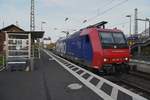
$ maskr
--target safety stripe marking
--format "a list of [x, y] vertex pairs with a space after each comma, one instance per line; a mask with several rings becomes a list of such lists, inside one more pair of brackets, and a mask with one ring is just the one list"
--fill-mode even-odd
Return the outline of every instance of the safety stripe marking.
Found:
[[93, 76], [91, 76], [86, 80], [89, 81], [94, 78], [93, 77]]
[[[94, 92], [102, 98], [104, 98], [104, 100], [117, 100], [113, 98], [116, 97], [117, 97], [117, 99], [121, 100], [120, 98], [121, 97], [122, 98], [122, 93], [123, 94], [123, 97], [132, 97], [133, 99], [134, 100], [147, 100], [147, 99], [132, 92], [117, 85], [101, 77], [94, 74], [93, 73], [86, 70], [66, 60], [54, 54], [49, 51], [49, 52], [45, 50], [42, 50], [50, 56], [55, 59], [56, 63], [57, 61], [58, 63], [72, 74], [84, 84]], [[100, 82], [95, 86], [91, 83], [82, 77], [82, 76], [87, 73], [90, 74], [90, 75], [95, 77], [96, 78], [100, 80]], [[75, 72], [66, 66], [61, 62], [59, 60], [63, 61], [61, 60], [63, 60], [84, 71], [85, 72], [83, 72], [80, 74], [77, 73], [80, 72], [80, 70], [76, 72]], [[101, 90], [101, 88], [104, 83], [105, 83], [113, 87], [111, 93], [110, 93], [111, 95], [110, 96]], [[122, 92], [121, 96], [119, 95], [119, 97], [118, 96], [118, 94], [115, 95], [117, 96], [111, 97], [113, 92], [114, 86], [118, 91], [121, 91], [121, 94]]]
[[69, 67], [73, 65], [71, 65], [66, 66]]
[[100, 89], [104, 82], [102, 81], [100, 81], [97, 85], [96, 87]]
[[77, 72], [81, 70], [79, 69], [78, 68], [75, 72], [77, 73]]
[[84, 76], [82, 75], [86, 74], [86, 72], [82, 72], [84, 73], [80, 74], [80, 76]]
[[64, 65], [69, 63], [65, 62], [63, 62], [65, 63], [62, 62]]
[[73, 66], [74, 67], [70, 68], [71, 70], [77, 67]]
[[69, 64], [67, 63], [63, 64], [67, 66]]
[[117, 100], [118, 89], [115, 87], [114, 87], [111, 94], [111, 97], [115, 99], [113, 100]]

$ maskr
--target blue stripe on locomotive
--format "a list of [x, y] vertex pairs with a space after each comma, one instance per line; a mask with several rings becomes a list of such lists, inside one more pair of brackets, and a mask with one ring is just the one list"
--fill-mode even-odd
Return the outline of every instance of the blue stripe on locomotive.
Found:
[[75, 58], [80, 58], [78, 59], [84, 60], [89, 63], [93, 62], [92, 61], [92, 57], [93, 55], [91, 43], [89, 38], [88, 35], [82, 36], [80, 36], [80, 32], [76, 32], [76, 33], [72, 35], [68, 38], [66, 40], [66, 54], [71, 56]]

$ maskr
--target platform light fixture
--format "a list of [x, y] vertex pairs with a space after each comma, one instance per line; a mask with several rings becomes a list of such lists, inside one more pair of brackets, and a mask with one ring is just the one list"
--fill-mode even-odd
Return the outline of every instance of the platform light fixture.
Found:
[[129, 33], [131, 37], [131, 15], [127, 15], [126, 17], [128, 17], [130, 21], [129, 26]]

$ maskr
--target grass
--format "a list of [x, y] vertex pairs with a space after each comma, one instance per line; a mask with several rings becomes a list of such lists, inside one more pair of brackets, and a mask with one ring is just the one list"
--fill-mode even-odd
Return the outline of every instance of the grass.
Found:
[[3, 64], [4, 61], [2, 60], [4, 60], [2, 55], [0, 55], [0, 65], [4, 65]]

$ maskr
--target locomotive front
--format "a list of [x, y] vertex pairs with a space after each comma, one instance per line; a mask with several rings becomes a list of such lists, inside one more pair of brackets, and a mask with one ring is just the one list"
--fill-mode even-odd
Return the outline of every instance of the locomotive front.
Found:
[[130, 52], [124, 33], [116, 29], [113, 30], [105, 31], [100, 31], [98, 32], [100, 39], [100, 41], [102, 49], [103, 59], [102, 63], [103, 69], [104, 70], [108, 72], [112, 71], [119, 72], [124, 72], [129, 70], [128, 61], [129, 63], [130, 56]]

